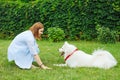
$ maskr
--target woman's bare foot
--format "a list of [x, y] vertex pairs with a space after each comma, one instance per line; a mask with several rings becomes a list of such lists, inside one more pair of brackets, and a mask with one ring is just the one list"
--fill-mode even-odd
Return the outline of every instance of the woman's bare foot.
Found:
[[38, 68], [38, 67], [32, 64], [31, 68], [33, 69]]

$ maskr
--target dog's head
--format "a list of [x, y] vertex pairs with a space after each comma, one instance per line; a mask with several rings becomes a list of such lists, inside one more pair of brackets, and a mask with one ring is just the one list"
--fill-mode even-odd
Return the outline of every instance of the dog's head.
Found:
[[61, 54], [61, 55], [65, 56], [63, 55], [68, 55], [77, 48], [75, 46], [70, 44], [66, 41], [63, 45], [59, 50], [59, 51]]

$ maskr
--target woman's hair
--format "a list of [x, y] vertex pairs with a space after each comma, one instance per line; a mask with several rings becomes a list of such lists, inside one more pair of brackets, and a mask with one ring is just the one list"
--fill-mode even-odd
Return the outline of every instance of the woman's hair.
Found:
[[37, 22], [33, 24], [30, 28], [30, 30], [31, 30], [33, 34], [36, 39], [40, 39], [39, 30], [40, 29], [44, 28], [43, 24], [41, 22]]

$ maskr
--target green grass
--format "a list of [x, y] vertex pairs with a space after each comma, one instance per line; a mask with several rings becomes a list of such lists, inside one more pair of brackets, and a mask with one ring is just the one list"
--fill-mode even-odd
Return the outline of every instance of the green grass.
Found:
[[[0, 40], [0, 80], [119, 80], [120, 78], [120, 54], [120, 43], [114, 44], [103, 44], [95, 42], [83, 41], [67, 41], [72, 44], [73, 44], [79, 48], [77, 49], [80, 49], [84, 51], [89, 54], [93, 52], [95, 49], [102, 48], [111, 52], [118, 62], [117, 66], [114, 67], [108, 70], [101, 69], [95, 68], [84, 68], [86, 67], [79, 68], [75, 68], [63, 67], [59, 67], [53, 66], [53, 64], [64, 63], [63, 57], [60, 56], [58, 50], [63, 44], [64, 42], [53, 43], [48, 41], [38, 41], [39, 46], [41, 51], [40, 54], [39, 54], [44, 64], [53, 69], [51, 70], [35, 69], [27, 70], [23, 70], [17, 67], [14, 63], [15, 62], [8, 62], [7, 57], [7, 49], [11, 41], [12, 40]], [[35, 63], [34, 63], [35, 65], [37, 64]]]

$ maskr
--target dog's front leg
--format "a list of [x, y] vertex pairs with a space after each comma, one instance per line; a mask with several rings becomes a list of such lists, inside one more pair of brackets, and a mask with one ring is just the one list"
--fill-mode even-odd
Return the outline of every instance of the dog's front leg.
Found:
[[58, 66], [63, 67], [67, 66], [67, 64], [53, 64], [54, 66]]

